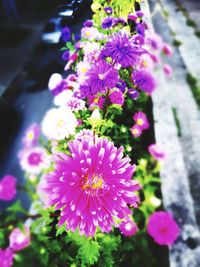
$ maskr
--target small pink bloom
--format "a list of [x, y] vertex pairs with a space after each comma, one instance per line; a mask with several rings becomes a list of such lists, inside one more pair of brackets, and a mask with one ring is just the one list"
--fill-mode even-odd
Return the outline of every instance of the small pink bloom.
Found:
[[168, 56], [172, 56], [173, 55], [173, 51], [171, 46], [168, 44], [164, 44], [163, 49], [162, 50], [164, 54]]
[[149, 124], [146, 114], [141, 111], [140, 111], [136, 113], [135, 113], [133, 117], [133, 118], [136, 123], [142, 130], [147, 129], [149, 128]]
[[11, 200], [15, 197], [16, 193], [16, 182], [17, 182], [15, 177], [10, 175], [6, 175], [6, 177], [5, 175], [1, 181], [0, 179], [0, 200], [10, 201]]
[[8, 248], [4, 250], [0, 249], [0, 267], [11, 267], [13, 263], [13, 251], [9, 248]]
[[150, 216], [148, 221], [147, 230], [151, 237], [153, 237], [154, 241], [160, 245], [173, 245], [178, 236], [180, 231], [179, 227], [171, 214], [167, 212], [161, 211], [157, 212], [155, 212]]
[[166, 76], [171, 76], [173, 72], [171, 66], [167, 64], [164, 64], [163, 66], [163, 70]]
[[50, 164], [50, 158], [46, 151], [43, 147], [37, 146], [36, 147], [28, 148], [21, 150], [18, 155], [20, 164], [22, 169], [26, 172], [28, 173], [37, 175], [38, 174], [42, 171], [42, 169], [48, 168]]
[[10, 249], [11, 247], [13, 251], [18, 251], [23, 249], [30, 245], [30, 232], [28, 227], [25, 227], [24, 230], [24, 232], [18, 228], [15, 228], [11, 233], [9, 237], [10, 245]]
[[138, 228], [134, 221], [133, 222], [130, 218], [130, 220], [124, 221], [120, 224], [119, 228], [122, 234], [126, 236], [131, 236], [135, 235], [135, 234], [138, 230]]
[[133, 136], [133, 137], [137, 137], [141, 136], [142, 132], [142, 129], [139, 127], [141, 126], [135, 125], [130, 129]]
[[150, 146], [149, 144], [148, 150], [151, 155], [152, 155], [155, 160], [161, 160], [165, 158], [166, 156], [165, 152], [161, 149], [159, 145], [155, 144], [151, 144]]
[[31, 147], [37, 144], [40, 133], [40, 126], [36, 123], [31, 124], [28, 128], [27, 128], [23, 137], [22, 141], [26, 148], [27, 147]]

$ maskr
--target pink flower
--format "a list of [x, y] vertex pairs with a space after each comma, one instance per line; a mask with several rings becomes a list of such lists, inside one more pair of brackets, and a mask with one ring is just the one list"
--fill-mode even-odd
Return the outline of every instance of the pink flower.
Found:
[[5, 175], [1, 181], [0, 179], [0, 200], [10, 201], [11, 200], [15, 197], [16, 193], [16, 182], [17, 182], [15, 177], [10, 175], [6, 175], [6, 177]]
[[112, 142], [105, 138], [98, 138], [95, 140], [90, 138], [87, 140], [75, 140], [68, 144], [71, 156], [61, 153], [55, 157], [55, 170], [48, 176], [48, 185], [45, 192], [51, 197], [50, 205], [55, 205], [56, 209], [62, 209], [59, 222], [59, 225], [66, 223], [67, 230], [75, 231], [78, 227], [80, 235], [92, 236], [95, 234], [97, 227], [103, 232], [110, 232], [113, 226], [117, 226], [116, 219], [121, 220], [128, 218], [132, 213], [128, 206], [137, 207], [139, 199], [134, 192], [141, 188], [137, 181], [131, 179], [135, 169], [135, 165], [130, 165], [130, 157], [123, 158], [123, 147], [117, 148]]
[[24, 171], [28, 173], [37, 175], [38, 174], [42, 171], [42, 169], [48, 168], [50, 164], [50, 159], [46, 151], [43, 147], [37, 146], [38, 147], [34, 147], [21, 150], [18, 155], [21, 167]]
[[25, 147], [29, 147], [33, 146], [37, 144], [40, 133], [40, 126], [36, 123], [31, 124], [28, 128], [27, 128], [23, 137], [23, 140], [22, 141], [25, 146]]
[[18, 228], [15, 228], [11, 233], [9, 237], [10, 245], [10, 249], [11, 247], [13, 251], [18, 251], [23, 249], [30, 245], [30, 232], [28, 227], [25, 227], [23, 231]]
[[149, 128], [149, 124], [146, 114], [141, 111], [140, 111], [136, 113], [135, 113], [133, 117], [133, 118], [136, 123], [142, 130], [147, 129]]
[[11, 249], [9, 248], [8, 248], [4, 250], [0, 249], [0, 267], [11, 267], [13, 263], [13, 253]]
[[153, 237], [154, 241], [160, 245], [171, 245], [174, 243], [178, 236], [180, 231], [179, 227], [174, 219], [170, 213], [162, 211], [158, 211], [160, 212], [155, 212], [150, 216], [148, 221], [147, 230], [151, 237]]
[[163, 70], [166, 76], [171, 76], [173, 72], [171, 66], [167, 64], [164, 64], [163, 66]]
[[150, 146], [149, 144], [148, 150], [151, 155], [152, 155], [155, 160], [161, 160], [165, 158], [166, 156], [165, 152], [161, 149], [159, 145], [155, 144], [151, 144]]
[[142, 130], [140, 126], [136, 125], [135, 125], [130, 129], [133, 136], [133, 137], [137, 137], [141, 136], [142, 132]]
[[168, 56], [172, 56], [173, 55], [173, 51], [171, 46], [169, 44], [165, 43], [163, 46], [162, 50], [164, 54]]
[[135, 234], [138, 230], [138, 228], [134, 221], [130, 219], [129, 219], [125, 221], [124, 221], [120, 224], [119, 228], [122, 234], [126, 236], [131, 236], [135, 235]]

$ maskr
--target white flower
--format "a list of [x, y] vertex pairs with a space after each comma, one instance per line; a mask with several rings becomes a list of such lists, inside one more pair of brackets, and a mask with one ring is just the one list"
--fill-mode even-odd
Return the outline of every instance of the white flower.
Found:
[[64, 139], [65, 137], [67, 138], [75, 133], [75, 129], [78, 124], [78, 122], [75, 116], [72, 112], [72, 111], [62, 106], [59, 108], [53, 108], [48, 111], [47, 112], [42, 122], [42, 131], [44, 135], [51, 139], [60, 140]]
[[61, 106], [66, 105], [66, 103], [70, 100], [71, 100], [73, 93], [71, 90], [65, 90], [63, 91], [56, 96], [55, 96], [53, 101], [56, 106]]
[[93, 41], [91, 40], [97, 39], [100, 34], [100, 33], [96, 28], [92, 27], [84, 27], [83, 29], [82, 27], [81, 33], [82, 37], [86, 38], [87, 39]]
[[54, 90], [61, 82], [63, 80], [61, 75], [57, 73], [53, 73], [55, 74], [52, 74], [49, 80], [48, 87], [50, 91]]
[[42, 170], [48, 168], [50, 165], [50, 156], [49, 156], [44, 148], [39, 146], [35, 146], [37, 147], [26, 148], [20, 151], [18, 155], [20, 164], [22, 169], [26, 172], [30, 174], [35, 175], [39, 174]]

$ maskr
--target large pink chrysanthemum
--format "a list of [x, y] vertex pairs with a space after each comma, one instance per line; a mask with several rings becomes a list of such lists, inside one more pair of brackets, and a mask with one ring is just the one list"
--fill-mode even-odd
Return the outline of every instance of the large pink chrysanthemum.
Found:
[[94, 235], [98, 226], [102, 232], [110, 232], [113, 226], [118, 226], [114, 219], [127, 219], [132, 212], [129, 208], [128, 204], [136, 208], [139, 198], [133, 193], [141, 188], [137, 181], [131, 179], [136, 167], [130, 164], [130, 157], [123, 158], [123, 148], [116, 148], [113, 143], [107, 139], [99, 138], [95, 138], [95, 144], [93, 138], [88, 138], [88, 140], [83, 139], [82, 141], [76, 139], [69, 144], [71, 156], [64, 154], [57, 155], [55, 161], [55, 171], [48, 176], [46, 192], [48, 193], [51, 199], [49, 205], [56, 205], [56, 209], [62, 209], [59, 222], [59, 226], [66, 222], [66, 226], [68, 230], [75, 231], [78, 227], [80, 233], [89, 236]]

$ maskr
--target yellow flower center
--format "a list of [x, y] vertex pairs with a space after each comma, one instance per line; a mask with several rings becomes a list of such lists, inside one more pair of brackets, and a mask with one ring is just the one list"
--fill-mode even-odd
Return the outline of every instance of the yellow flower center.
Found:
[[138, 130], [136, 129], [134, 129], [133, 132], [134, 134], [138, 134]]
[[34, 136], [33, 132], [29, 132], [27, 135], [27, 138], [30, 140], [32, 140]]
[[103, 184], [103, 182], [102, 178], [94, 174], [93, 175], [89, 180], [89, 176], [87, 174], [85, 181], [85, 183], [82, 188], [82, 189], [86, 190], [84, 189], [98, 189], [102, 188]]
[[141, 126], [143, 125], [144, 121], [142, 119], [138, 119], [137, 122], [138, 125]]
[[144, 60], [142, 63], [143, 67], [147, 67], [148, 65], [147, 61]]
[[91, 33], [88, 31], [86, 31], [85, 34], [88, 38], [89, 37], [91, 36]]
[[85, 73], [87, 72], [87, 68], [86, 67], [82, 67], [82, 72]]
[[62, 127], [64, 125], [64, 121], [61, 119], [60, 118], [57, 122], [57, 126], [60, 127]]

